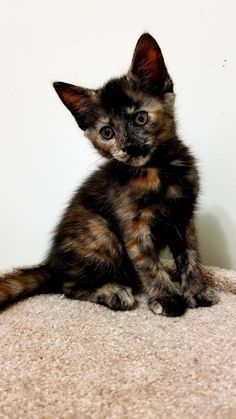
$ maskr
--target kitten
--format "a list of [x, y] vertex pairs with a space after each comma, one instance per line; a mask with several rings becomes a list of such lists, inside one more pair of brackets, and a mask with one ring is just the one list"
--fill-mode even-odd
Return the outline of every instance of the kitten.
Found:
[[[2, 306], [31, 293], [51, 291], [63, 292], [67, 297], [102, 304], [114, 310], [127, 310], [135, 307], [135, 297], [140, 291], [146, 294], [148, 306], [155, 313], [171, 316], [181, 316], [190, 307], [207, 306], [216, 303], [218, 298], [214, 291], [208, 287], [200, 262], [194, 223], [194, 213], [199, 187], [199, 177], [193, 156], [177, 136], [174, 115], [174, 100], [173, 83], [168, 73], [160, 47], [151, 35], [143, 34], [137, 42], [130, 69], [125, 76], [110, 80], [99, 90], [88, 89], [61, 82], [53, 83], [59, 97], [72, 114], [79, 126], [98, 151], [107, 160], [76, 192], [56, 229], [51, 248], [43, 263], [35, 267], [18, 269], [1, 277], [0, 282], [0, 300]], [[173, 254], [179, 286], [172, 279], [160, 260], [160, 253], [167, 245]]]

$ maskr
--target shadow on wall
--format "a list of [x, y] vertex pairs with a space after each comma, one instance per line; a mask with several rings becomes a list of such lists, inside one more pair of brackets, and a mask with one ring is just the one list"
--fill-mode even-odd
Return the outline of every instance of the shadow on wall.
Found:
[[236, 225], [225, 210], [219, 207], [212, 209], [212, 212], [203, 213], [199, 213], [197, 217], [197, 228], [202, 262], [207, 265], [211, 265], [229, 269], [234, 269], [233, 251], [230, 247], [230, 241], [226, 238], [232, 236], [231, 242], [233, 245], [233, 238], [236, 234]]

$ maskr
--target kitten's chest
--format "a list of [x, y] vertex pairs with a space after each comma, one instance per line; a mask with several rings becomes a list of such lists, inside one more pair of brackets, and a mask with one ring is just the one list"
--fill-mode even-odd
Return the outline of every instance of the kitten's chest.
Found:
[[151, 227], [156, 213], [158, 200], [158, 195], [160, 194], [161, 182], [158, 170], [154, 168], [150, 168], [142, 171], [141, 174], [132, 177], [121, 191], [118, 198], [115, 206], [120, 224], [123, 230], [128, 230], [132, 233], [137, 233]]
[[147, 168], [137, 175], [132, 177], [121, 191], [116, 204], [116, 210], [121, 224], [123, 228], [128, 228], [132, 231], [136, 231], [140, 229], [151, 228], [157, 221], [161, 222], [162, 221], [169, 222], [173, 216], [174, 213], [178, 212], [182, 204], [184, 196], [184, 190], [177, 179], [169, 176], [164, 176], [155, 168]]
[[127, 189], [130, 193], [130, 196], [134, 196], [139, 197], [146, 196], [150, 194], [156, 194], [159, 192], [161, 185], [161, 179], [160, 174], [157, 168], [147, 168], [142, 171], [136, 175], [133, 176], [129, 181], [127, 185]]

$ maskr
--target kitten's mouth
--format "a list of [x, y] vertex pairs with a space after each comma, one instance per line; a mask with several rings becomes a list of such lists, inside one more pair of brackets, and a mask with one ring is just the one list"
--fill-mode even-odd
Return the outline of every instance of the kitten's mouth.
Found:
[[150, 156], [150, 150], [148, 146], [145, 145], [141, 147], [133, 146], [127, 147], [126, 155], [127, 157], [126, 163], [131, 165], [134, 166], [141, 166], [143, 165], [149, 160]]
[[133, 166], [142, 166], [147, 163], [150, 157], [149, 155], [143, 156], [144, 155], [140, 155], [138, 156], [130, 156], [127, 161], [127, 163]]
[[139, 167], [137, 166], [142, 166], [148, 162], [150, 158], [150, 155], [147, 155], [145, 156], [141, 154], [136, 156], [125, 155], [117, 157], [118, 160], [122, 161], [122, 162], [131, 166], [134, 166]]
[[141, 166], [147, 163], [151, 156], [151, 152], [148, 146], [145, 145], [141, 147], [133, 146], [127, 147], [115, 154], [114, 157], [118, 160], [126, 164], [133, 166]]

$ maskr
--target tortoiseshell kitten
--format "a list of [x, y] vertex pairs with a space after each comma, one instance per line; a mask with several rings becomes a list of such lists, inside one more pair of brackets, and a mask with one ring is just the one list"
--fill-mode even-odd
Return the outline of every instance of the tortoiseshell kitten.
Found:
[[[199, 187], [199, 179], [193, 156], [177, 136], [174, 115], [174, 99], [173, 84], [168, 72], [159, 46], [150, 34], [144, 34], [138, 39], [130, 69], [125, 76], [108, 81], [102, 89], [92, 90], [60, 82], [54, 83], [54, 87], [61, 100], [71, 112], [80, 127], [101, 155], [107, 158], [107, 162], [88, 178], [75, 194], [57, 227], [51, 248], [45, 261], [37, 267], [18, 269], [0, 279], [0, 300], [2, 305], [34, 292], [57, 291], [62, 292], [68, 297], [103, 304], [114, 310], [126, 310], [135, 307], [135, 295], [141, 291], [146, 294], [149, 308], [155, 313], [171, 316], [183, 315], [187, 307], [207, 306], [217, 302], [218, 298], [206, 282], [200, 262], [194, 223], [194, 213]], [[173, 254], [179, 286], [173, 281], [160, 260], [160, 253], [167, 245]]]

